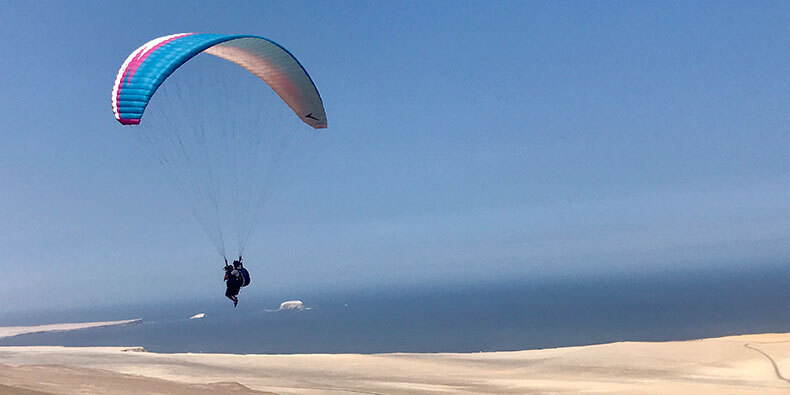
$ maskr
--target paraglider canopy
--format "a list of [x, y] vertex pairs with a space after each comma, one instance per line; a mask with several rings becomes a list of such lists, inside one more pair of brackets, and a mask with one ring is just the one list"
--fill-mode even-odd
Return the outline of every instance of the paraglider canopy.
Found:
[[167, 77], [188, 60], [203, 52], [231, 61], [253, 73], [269, 85], [297, 115], [304, 122], [316, 129], [326, 128], [327, 124], [325, 112], [321, 98], [313, 81], [302, 66], [291, 53], [277, 43], [263, 37], [247, 35], [234, 35], [195, 33], [182, 33], [157, 38], [148, 42], [130, 54], [118, 72], [112, 92], [112, 106], [116, 119], [124, 125], [135, 125], [139, 123], [152, 96]]
[[[117, 121], [124, 125], [137, 125], [131, 134], [149, 148], [166, 170], [175, 189], [182, 195], [197, 221], [223, 258], [227, 258], [225, 238], [235, 232], [238, 256], [242, 255], [257, 224], [272, 181], [287, 165], [291, 155], [287, 147], [305, 130], [323, 129], [327, 127], [326, 115], [321, 97], [313, 81], [299, 61], [285, 48], [271, 40], [259, 36], [198, 33], [181, 33], [156, 38], [139, 47], [128, 56], [119, 69], [112, 88], [112, 110]], [[249, 274], [245, 273], [245, 282], [249, 284]], [[300, 123], [290, 112], [296, 113]]]

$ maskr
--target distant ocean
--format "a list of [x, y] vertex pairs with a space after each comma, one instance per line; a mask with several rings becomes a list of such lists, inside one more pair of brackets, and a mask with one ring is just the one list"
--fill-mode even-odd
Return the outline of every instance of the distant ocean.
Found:
[[[238, 310], [220, 295], [216, 299], [186, 303], [120, 307], [109, 309], [48, 313], [0, 315], [0, 326], [142, 318], [142, 323], [69, 332], [33, 334], [0, 339], [0, 345], [129, 346], [142, 346], [151, 352], [272, 353], [475, 352], [531, 349], [628, 341], [655, 341], [680, 340], [748, 333], [790, 332], [790, 264], [771, 269], [721, 273], [714, 271], [685, 274], [580, 280], [528, 281], [447, 286], [436, 288], [393, 288], [375, 291], [305, 295], [301, 298], [309, 310], [273, 312], [282, 300], [242, 297]], [[189, 320], [196, 313], [206, 313], [205, 319]]]

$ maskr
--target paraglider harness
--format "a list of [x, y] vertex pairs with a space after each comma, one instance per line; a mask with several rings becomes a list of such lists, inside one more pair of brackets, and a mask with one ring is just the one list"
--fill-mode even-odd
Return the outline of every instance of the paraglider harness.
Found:
[[[228, 264], [227, 259], [225, 261], [226, 264], [224, 268], [226, 275], [226, 280], [230, 283], [231, 281], [236, 282], [240, 282], [239, 287], [245, 287], [249, 285], [251, 280], [249, 273], [246, 268], [243, 267], [243, 260], [241, 255], [238, 260], [235, 260], [232, 264]], [[232, 274], [234, 270], [238, 271], [236, 275]]]

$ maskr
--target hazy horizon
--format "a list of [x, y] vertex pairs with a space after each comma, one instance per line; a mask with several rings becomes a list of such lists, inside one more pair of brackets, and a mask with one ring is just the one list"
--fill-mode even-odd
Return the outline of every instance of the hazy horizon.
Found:
[[[790, 299], [785, 297], [790, 279], [790, 270], [785, 267], [763, 267], [758, 270], [735, 272], [666, 273], [640, 276], [532, 281], [518, 280], [436, 286], [366, 289], [292, 291], [282, 294], [254, 295], [242, 290], [240, 305], [234, 309], [220, 298], [165, 299], [123, 306], [81, 306], [70, 310], [58, 309], [36, 312], [0, 313], [0, 321], [4, 326], [31, 325], [140, 318], [140, 322], [122, 326], [53, 333], [35, 333], [0, 339], [1, 346], [141, 346], [151, 352], [200, 352], [249, 354], [427, 352], [465, 352], [517, 350], [573, 346], [628, 341], [663, 341], [686, 340], [752, 333], [782, 333], [790, 329], [787, 318]], [[307, 309], [300, 311], [276, 311], [284, 299], [301, 299]], [[204, 312], [204, 318], [193, 320], [188, 317]]]

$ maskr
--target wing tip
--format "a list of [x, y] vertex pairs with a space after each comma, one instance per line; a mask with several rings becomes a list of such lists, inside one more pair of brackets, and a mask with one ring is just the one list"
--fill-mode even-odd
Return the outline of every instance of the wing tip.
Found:
[[116, 120], [120, 123], [124, 125], [139, 125], [140, 123], [140, 119], [125, 119], [121, 118]]

